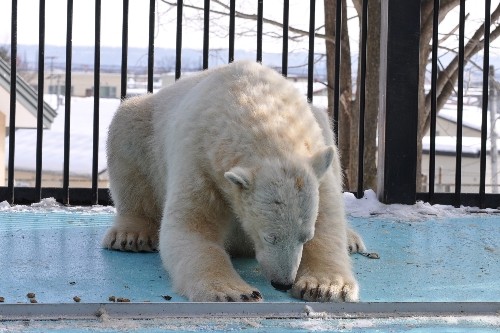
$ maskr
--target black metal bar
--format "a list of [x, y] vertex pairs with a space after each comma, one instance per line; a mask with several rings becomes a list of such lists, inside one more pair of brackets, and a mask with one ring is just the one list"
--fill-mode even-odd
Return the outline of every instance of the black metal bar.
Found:
[[235, 35], [235, 0], [230, 0], [230, 4], [229, 23], [229, 47], [228, 62], [230, 63], [234, 61], [234, 55]]
[[420, 27], [420, 0], [383, 0], [381, 8], [381, 18], [380, 102], [378, 153], [378, 182], [377, 191], [380, 200], [385, 203], [415, 204], [416, 194], [417, 135], [418, 121], [418, 94]]
[[286, 77], [288, 74], [288, 44], [289, 22], [289, 0], [284, 0], [283, 9], [283, 34], [282, 57], [282, 75]]
[[362, 3], [361, 41], [360, 60], [360, 81], [359, 108], [358, 143], [358, 171], [357, 194], [357, 198], [362, 198], [364, 191], [364, 143], [365, 131], [364, 132], [365, 107], [366, 74], [366, 61], [367, 39], [368, 9], [368, 0], [363, 0]]
[[204, 3], [204, 21], [203, 42], [203, 69], [207, 69], [208, 68], [209, 58], [209, 33], [210, 21], [209, 23], [210, 15], [210, 0], [205, 0]]
[[[489, 50], [490, 36], [491, 16], [490, 12], [491, 8], [491, 0], [485, 0], [484, 40], [483, 63], [483, 81], [482, 104], [482, 113], [481, 136], [480, 174], [480, 186], [479, 188], [480, 204], [481, 209], [485, 207], [485, 198], [486, 164], [486, 153], [487, 155], [486, 147], [487, 133], [488, 125], [487, 127], [488, 95], [489, 91], [488, 87], [490, 74], [489, 71]], [[489, 154], [497, 154], [496, 151], [491, 150]], [[494, 127], [494, 124], [490, 125]]]
[[262, 48], [263, 28], [263, 0], [258, 0], [257, 21], [257, 43], [256, 58], [257, 62], [261, 63], [262, 61]]
[[123, 100], [126, 98], [127, 94], [128, 69], [128, 41], [129, 11], [129, 0], [123, 0], [122, 25], [122, 36], [121, 71], [121, 86], [120, 99]]
[[455, 201], [454, 206], [459, 207], [460, 206], [461, 180], [462, 149], [462, 135], [463, 113], [463, 87], [464, 55], [464, 38], [465, 16], [465, 0], [460, 0], [459, 11], [459, 37], [458, 60], [457, 105], [457, 126], [456, 155], [455, 178]]
[[309, 30], [309, 39], [308, 62], [308, 75], [307, 96], [308, 103], [312, 103], [313, 99], [313, 93], [314, 71], [314, 51], [315, 29], [315, 0], [310, 0], [310, 7]]
[[64, 135], [64, 150], [63, 173], [63, 203], [68, 205], [70, 200], [69, 193], [69, 182], [70, 138], [71, 103], [71, 86], [72, 82], [71, 78], [72, 56], [72, 43], [73, 21], [73, 0], [67, 0], [67, 23], [66, 46], [66, 58], [65, 87], [65, 112]]
[[9, 148], [8, 171], [8, 188], [7, 199], [10, 204], [14, 203], [15, 196], [14, 189], [14, 182], [15, 178], [14, 171], [15, 147], [16, 111], [17, 89], [17, 11], [18, 13], [17, 4], [17, 0], [12, 0], [11, 27], [11, 61], [10, 84], [10, 108], [9, 131]]
[[437, 73], [438, 69], [437, 66], [438, 36], [439, 16], [440, 0], [434, 0], [433, 13], [433, 24], [432, 47], [431, 90], [430, 136], [429, 166], [429, 177], [428, 181], [429, 191], [429, 202], [433, 202], [435, 178], [435, 155], [436, 127], [437, 103]]
[[183, 0], [178, 0], [177, 3], [177, 9], [176, 42], [176, 52], [175, 75], [175, 80], [179, 79], [181, 75], [182, 50], [182, 20], [183, 4]]
[[342, 18], [342, 0], [337, 0], [336, 5], [336, 12], [335, 35], [335, 61], [334, 66], [335, 70], [334, 85], [333, 126], [335, 140], [338, 144], [338, 126], [340, 103], [340, 75], [341, 53]]
[[101, 0], [96, 0], [95, 5], [95, 43], [94, 66], [94, 98], [93, 131], [93, 144], [92, 177], [92, 191], [91, 200], [92, 204], [98, 204], [98, 177], [99, 133], [99, 110], [100, 88], [100, 49], [101, 43], [100, 39], [101, 29]]
[[40, 201], [42, 197], [41, 189], [42, 175], [42, 157], [43, 137], [43, 133], [44, 89], [44, 66], [45, 44], [45, 0], [40, 0], [39, 5], [39, 39], [38, 72], [38, 92], [37, 115], [37, 130], [36, 155], [35, 189], [37, 200]]
[[148, 94], [153, 92], [153, 83], [154, 79], [153, 75], [154, 65], [154, 44], [155, 22], [155, 8], [156, 0], [150, 0], [149, 17], [149, 31], [148, 54], [148, 67], [147, 90]]

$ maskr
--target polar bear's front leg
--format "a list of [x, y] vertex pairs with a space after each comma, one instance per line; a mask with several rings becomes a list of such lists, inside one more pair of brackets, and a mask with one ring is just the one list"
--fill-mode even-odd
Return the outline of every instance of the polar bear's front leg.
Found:
[[359, 299], [359, 287], [357, 282], [353, 275], [351, 268], [347, 250], [344, 245], [346, 241], [340, 241], [327, 236], [330, 231], [322, 230], [321, 226], [317, 226], [314, 238], [304, 245], [303, 255], [299, 269], [292, 291], [292, 295], [297, 298], [309, 301], [334, 302], [357, 302]]
[[320, 236], [315, 236], [313, 239], [304, 245], [303, 255], [296, 279], [292, 289], [292, 295], [297, 298], [309, 301], [334, 302], [357, 302], [359, 299], [359, 286], [351, 270], [347, 249], [344, 247], [337, 247], [333, 250], [325, 241], [331, 241], [331, 239], [327, 240]]
[[355, 302], [359, 300], [359, 287], [352, 271], [348, 247], [364, 248], [362, 240], [355, 232], [348, 228], [346, 224], [340, 191], [327, 190], [331, 175], [327, 175], [323, 186], [320, 190], [320, 199], [319, 212], [316, 223], [314, 238], [304, 245], [302, 260], [291, 292], [294, 297], [310, 301], [335, 302]]
[[229, 256], [225, 250], [217, 230], [213, 229], [214, 225], [202, 218], [198, 221], [183, 221], [177, 220], [163, 221], [160, 233], [160, 253], [164, 264], [171, 277], [175, 291], [187, 297], [191, 301], [225, 301], [229, 302], [252, 301], [262, 301], [262, 296], [258, 290], [245, 282], [234, 269]]

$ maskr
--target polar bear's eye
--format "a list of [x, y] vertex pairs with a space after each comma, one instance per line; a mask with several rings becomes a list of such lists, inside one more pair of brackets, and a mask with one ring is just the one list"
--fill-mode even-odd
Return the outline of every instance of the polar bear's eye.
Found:
[[284, 203], [283, 202], [278, 200], [274, 200], [273, 203], [276, 205], [284, 205]]
[[274, 234], [268, 234], [264, 236], [264, 240], [268, 243], [272, 245], [275, 245], [278, 241], [278, 237]]

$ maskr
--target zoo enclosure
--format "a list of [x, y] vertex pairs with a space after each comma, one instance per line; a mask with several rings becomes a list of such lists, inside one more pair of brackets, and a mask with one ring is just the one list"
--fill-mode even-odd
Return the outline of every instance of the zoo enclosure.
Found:
[[[435, 162], [436, 101], [437, 43], [432, 44], [431, 101], [431, 129], [429, 155], [429, 183], [427, 192], [417, 192], [417, 149], [419, 58], [421, 17], [419, 0], [381, 0], [380, 97], [378, 151], [378, 195], [382, 202], [412, 204], [418, 199], [435, 203], [487, 207], [500, 207], [500, 194], [490, 194], [485, 191], [487, 122], [488, 98], [490, 17], [491, 1], [485, 0], [485, 17], [483, 71], [480, 181], [478, 193], [462, 193], [460, 172], [462, 157], [462, 121], [464, 50], [463, 30], [465, 19], [463, 10], [465, 1], [461, 0], [459, 39], [459, 65], [455, 193], [437, 193], [434, 188]], [[9, 146], [7, 186], [0, 188], [0, 199], [19, 204], [36, 202], [45, 197], [53, 197], [65, 204], [112, 204], [107, 189], [98, 187], [99, 106], [101, 31], [101, 0], [95, 0], [94, 104], [93, 117], [93, 154], [87, 158], [92, 159], [92, 188], [74, 188], [69, 186], [70, 126], [71, 102], [65, 103], [64, 115], [65, 119], [63, 183], [61, 187], [42, 187], [42, 155], [44, 103], [43, 97], [45, 61], [45, 0], [40, 0], [39, 17], [38, 100], [35, 186], [31, 188], [15, 186], [16, 95], [17, 89], [17, 36], [18, 0], [12, 0], [11, 38]], [[369, 23], [367, 14], [368, 0], [362, 0], [360, 55], [359, 141], [358, 152], [359, 160], [363, 161], [367, 28]], [[336, 0], [335, 58], [334, 102], [332, 106], [333, 122], [336, 134], [338, 127], [340, 94], [341, 32], [342, 0]], [[65, 96], [67, 102], [71, 100], [72, 41], [73, 21], [73, 0], [68, 0], [66, 18], [66, 53]], [[129, 0], [123, 0], [122, 52], [121, 65], [121, 98], [127, 97], [127, 51], [129, 30]], [[313, 101], [315, 18], [316, 0], [310, 0], [307, 100]], [[148, 82], [146, 91], [153, 92], [155, 0], [149, 0]], [[175, 78], [180, 78], [182, 69], [183, 13], [184, 1], [178, 0], [177, 4]], [[210, 0], [204, 0], [202, 66], [205, 70], [209, 66], [210, 36]], [[289, 0], [285, 0], [283, 7], [283, 37], [281, 74], [288, 76]], [[228, 62], [235, 61], [236, 0], [229, 0]], [[255, 4], [257, 13], [256, 24], [257, 39], [255, 61], [262, 62], [263, 51], [262, 40], [264, 25], [263, 0], [256, 0]], [[437, 40], [440, 0], [435, 0], [433, 15], [433, 41]], [[356, 196], [361, 197], [364, 189], [363, 173], [363, 162], [358, 165], [358, 174]]]

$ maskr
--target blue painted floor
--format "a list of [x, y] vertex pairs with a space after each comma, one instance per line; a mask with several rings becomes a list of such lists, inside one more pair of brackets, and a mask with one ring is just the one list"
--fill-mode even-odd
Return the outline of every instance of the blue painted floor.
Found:
[[[1, 320], [2, 304], [29, 303], [27, 293], [35, 293], [37, 303], [73, 303], [73, 297], [78, 296], [82, 303], [107, 303], [110, 296], [127, 298], [132, 302], [187, 302], [174, 293], [158, 254], [126, 253], [105, 250], [100, 247], [101, 238], [112, 220], [112, 214], [108, 213], [14, 211], [0, 211], [0, 297], [4, 297], [4, 303], [0, 303], [0, 331], [21, 331], [34, 332], [52, 330], [75, 332], [94, 330], [105, 332], [114, 331], [114, 327], [98, 326], [78, 329], [60, 322], [39, 322], [30, 326], [22, 322]], [[351, 223], [362, 235], [369, 250], [380, 255], [378, 260], [355, 255], [351, 258], [361, 287], [361, 302], [500, 302], [500, 216], [484, 214], [468, 217], [406, 222], [377, 218], [350, 218]], [[301, 322], [294, 328], [287, 323], [287, 330], [302, 331], [322, 329], [356, 332], [402, 331], [409, 332], [457, 332], [471, 324], [474, 331], [491, 332], [498, 330], [499, 321], [450, 323], [445, 321], [418, 321], [407, 319], [371, 321], [359, 329], [359, 321], [324, 319], [315, 327], [315, 322]], [[255, 260], [235, 260], [235, 266], [245, 280], [259, 288], [267, 302], [298, 302], [285, 293], [275, 291], [262, 276]], [[188, 325], [177, 327], [171, 326], [172, 330], [190, 327], [194, 330], [243, 329], [248, 332], [283, 330], [282, 322], [262, 319], [258, 324], [235, 322], [212, 326]], [[134, 327], [122, 328], [116, 331], [155, 332], [155, 326], [145, 321], [142, 326], [136, 322]], [[170, 296], [170, 301], [163, 297]]]

